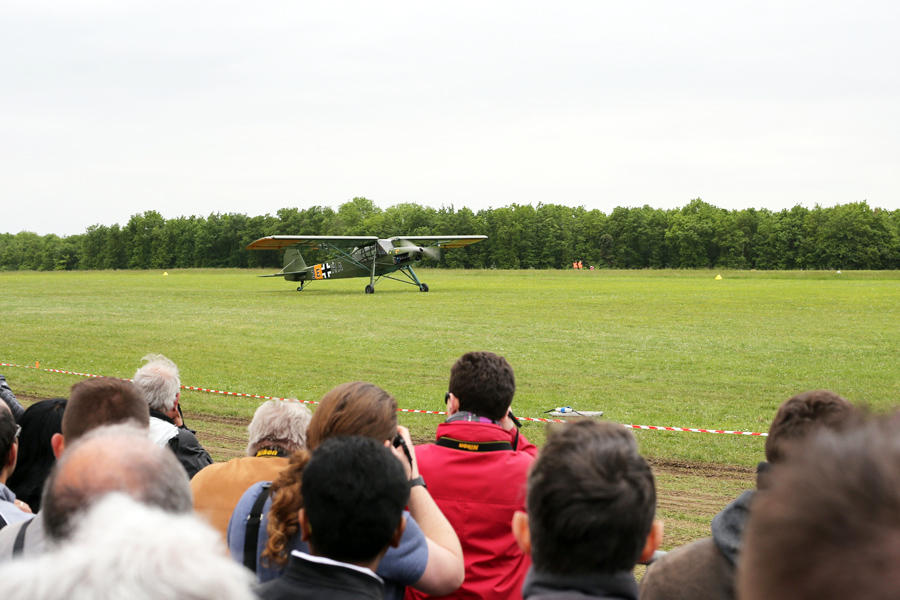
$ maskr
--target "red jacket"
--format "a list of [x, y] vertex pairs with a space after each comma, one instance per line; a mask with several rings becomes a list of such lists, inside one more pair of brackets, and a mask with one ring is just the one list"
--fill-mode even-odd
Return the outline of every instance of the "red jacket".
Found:
[[[494, 599], [521, 598], [521, 589], [531, 561], [519, 548], [511, 531], [512, 516], [516, 510], [525, 510], [527, 471], [537, 455], [537, 448], [520, 434], [516, 451], [505, 450], [485, 452], [476, 452], [443, 447], [432, 444], [415, 447], [418, 466], [432, 496], [455, 530], [461, 542], [465, 563], [465, 581], [460, 589], [446, 598]], [[465, 442], [515, 441], [516, 430], [508, 432], [497, 424], [457, 421], [438, 425], [437, 438], [446, 437]], [[408, 587], [407, 600], [419, 600], [429, 597]]]

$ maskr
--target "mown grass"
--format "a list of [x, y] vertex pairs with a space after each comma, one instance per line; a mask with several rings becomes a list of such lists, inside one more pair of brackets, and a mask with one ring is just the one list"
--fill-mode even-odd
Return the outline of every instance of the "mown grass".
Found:
[[[371, 381], [395, 394], [402, 408], [442, 410], [450, 365], [463, 352], [483, 348], [506, 356], [515, 368], [518, 387], [514, 409], [521, 416], [537, 417], [558, 405], [605, 412], [604, 418], [631, 424], [765, 431], [778, 404], [798, 391], [830, 387], [854, 401], [882, 409], [895, 405], [900, 387], [900, 272], [723, 272], [721, 281], [710, 271], [421, 271], [420, 276], [432, 288], [428, 294], [394, 282], [381, 282], [375, 295], [363, 295], [363, 279], [316, 283], [299, 294], [288, 281], [253, 277], [263, 272], [240, 270], [173, 270], [165, 277], [160, 271], [0, 273], [0, 361], [129, 378], [145, 353], [164, 353], [180, 365], [184, 384], [238, 392], [313, 400], [338, 383], [359, 379]], [[762, 458], [762, 437], [637, 431], [643, 453], [656, 458], [752, 466]], [[3, 366], [14, 390], [34, 396], [64, 395], [77, 377]], [[186, 412], [249, 418], [259, 400], [191, 392], [184, 395]], [[429, 438], [441, 417], [405, 413], [400, 419], [418, 435]], [[528, 422], [525, 434], [541, 442], [544, 426]]]

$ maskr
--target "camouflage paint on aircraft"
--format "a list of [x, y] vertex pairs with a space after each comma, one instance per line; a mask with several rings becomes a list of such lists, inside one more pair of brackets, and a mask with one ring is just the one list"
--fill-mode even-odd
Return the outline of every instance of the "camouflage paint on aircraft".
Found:
[[[422, 292], [428, 292], [428, 286], [420, 281], [412, 267], [426, 256], [439, 259], [441, 249], [461, 248], [488, 238], [487, 236], [415, 236], [381, 239], [375, 236], [271, 236], [259, 239], [246, 247], [252, 250], [276, 249], [285, 251], [283, 269], [279, 272], [265, 277], [282, 277], [286, 280], [302, 283], [297, 289], [301, 290], [312, 280], [335, 279], [357, 277], [369, 277], [369, 283], [365, 289], [366, 293], [374, 293], [374, 286], [382, 277], [416, 285]], [[332, 255], [335, 260], [307, 267], [300, 252], [301, 248], [322, 250]], [[398, 279], [390, 275], [396, 272], [402, 273], [407, 279]]]

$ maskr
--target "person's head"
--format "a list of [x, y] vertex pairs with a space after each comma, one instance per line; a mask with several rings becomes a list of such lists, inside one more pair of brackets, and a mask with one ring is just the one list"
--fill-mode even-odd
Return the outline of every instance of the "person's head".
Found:
[[339, 385], [325, 394], [312, 417], [307, 434], [307, 445], [310, 450], [314, 449], [328, 438], [340, 435], [352, 435], [368, 437], [381, 442], [392, 439], [397, 433], [397, 400], [384, 390], [374, 384], [363, 382], [351, 382]]
[[516, 512], [513, 522], [513, 531], [523, 551], [531, 554], [535, 570], [542, 573], [565, 576], [598, 573], [610, 574], [631, 569], [640, 561], [648, 560], [659, 545], [662, 534], [662, 523], [654, 521], [656, 498], [654, 479], [650, 468], [638, 452], [636, 440], [631, 432], [614, 423], [582, 420], [549, 428], [546, 442], [528, 475], [527, 513]]
[[840, 430], [856, 422], [858, 415], [857, 410], [848, 400], [829, 390], [814, 390], [797, 394], [781, 404], [771, 424], [765, 444], [765, 454], [768, 462], [774, 464], [781, 462], [792, 447], [805, 440], [821, 428]]
[[394, 455], [383, 444], [370, 438], [357, 436], [341, 436], [327, 440], [314, 450], [303, 472], [302, 481], [304, 505], [300, 512], [301, 534], [314, 554], [343, 562], [366, 565], [379, 560], [388, 547], [398, 545], [405, 526], [404, 509], [409, 499], [409, 487], [405, 471]]
[[7, 485], [16, 495], [20, 499], [26, 503], [36, 512], [40, 509], [40, 496], [45, 481], [56, 461], [51, 441], [54, 435], [62, 433], [62, 420], [67, 401], [64, 397], [36, 402], [26, 409], [19, 422], [21, 433], [19, 437], [19, 459], [16, 469], [7, 481]]
[[246, 452], [248, 456], [255, 456], [261, 449], [273, 449], [282, 451], [289, 454], [305, 448], [307, 431], [312, 416], [309, 410], [304, 404], [296, 402], [272, 400], [264, 403], [258, 407], [248, 428], [249, 440]]
[[[149, 411], [143, 395], [139, 389], [130, 382], [115, 378], [101, 377], [80, 381], [72, 386], [62, 421], [62, 436], [67, 444], [71, 444], [87, 432], [98, 427], [132, 421], [137, 426], [149, 429]], [[54, 436], [54, 450], [58, 458], [62, 451], [58, 443], [59, 438]]]
[[509, 411], [516, 388], [513, 370], [505, 358], [490, 352], [471, 352], [463, 355], [452, 365], [448, 390], [451, 395], [450, 402], [457, 404], [456, 409], [476, 414], [497, 421], [502, 420]]
[[150, 409], [163, 413], [168, 414], [174, 410], [176, 402], [179, 398], [181, 385], [178, 367], [173, 361], [160, 354], [148, 354], [141, 359], [146, 362], [135, 374], [132, 380], [143, 392]]
[[756, 495], [745, 531], [737, 582], [738, 596], [747, 600], [800, 600], [830, 598], [864, 598], [868, 600], [896, 599], [900, 585], [900, 429], [897, 424], [880, 421], [866, 424], [841, 432], [824, 429], [773, 468], [768, 487]]
[[251, 600], [255, 598], [250, 588], [252, 575], [238, 563], [234, 562], [222, 548], [221, 535], [191, 513], [174, 514], [136, 502], [131, 498], [115, 493], [100, 500], [83, 515], [69, 540], [34, 557], [27, 557], [0, 565], [0, 575], [4, 600], [67, 600], [75, 598], [97, 600]]
[[5, 403], [0, 402], [0, 483], [5, 483], [8, 476], [12, 473], [16, 466], [18, 445], [17, 437], [18, 427], [11, 411]]
[[122, 492], [141, 502], [174, 513], [186, 513], [193, 510], [191, 491], [186, 473], [174, 454], [167, 448], [161, 448], [152, 442], [144, 429], [125, 424], [98, 428], [69, 446], [49, 478], [42, 499], [45, 531], [49, 540], [58, 541], [66, 538], [71, 531], [77, 515], [98, 498], [112, 492]]
[[[307, 431], [306, 445], [310, 452], [330, 438], [338, 436], [363, 436], [382, 444], [397, 435], [397, 400], [380, 387], [364, 382], [351, 382], [337, 386], [325, 394], [314, 412]], [[302, 487], [302, 476], [309, 459], [308, 451], [300, 451], [293, 454], [288, 465], [273, 482], [270, 491], [272, 500], [267, 527], [268, 539], [262, 556], [265, 560], [278, 565], [286, 564], [290, 541], [299, 531], [298, 511], [304, 504], [304, 491]]]

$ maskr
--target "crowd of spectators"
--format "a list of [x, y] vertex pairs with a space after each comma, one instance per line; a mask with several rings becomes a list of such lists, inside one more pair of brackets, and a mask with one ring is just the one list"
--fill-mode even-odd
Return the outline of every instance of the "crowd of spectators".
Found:
[[[146, 598], [303, 600], [312, 598], [477, 599], [765, 600], [896, 597], [900, 576], [900, 416], [867, 414], [828, 389], [801, 393], [784, 402], [773, 417], [754, 489], [745, 491], [711, 520], [710, 537], [662, 553], [663, 523], [657, 518], [655, 479], [630, 430], [608, 421], [582, 419], [548, 426], [545, 444], [540, 450], [521, 433], [511, 409], [516, 387], [513, 369], [503, 356], [473, 351], [460, 357], [451, 368], [446, 398], [447, 420], [438, 426], [434, 442], [415, 446], [406, 428], [397, 424], [397, 400], [386, 390], [365, 381], [342, 384], [325, 394], [314, 413], [298, 402], [264, 401], [248, 426], [247, 456], [216, 464], [182, 416], [178, 366], [163, 355], [147, 355], [132, 381], [98, 377], [74, 384], [67, 399], [43, 400], [24, 408], [2, 376], [0, 382], [0, 598], [36, 600]], [[638, 583], [634, 567], [648, 565]]]

